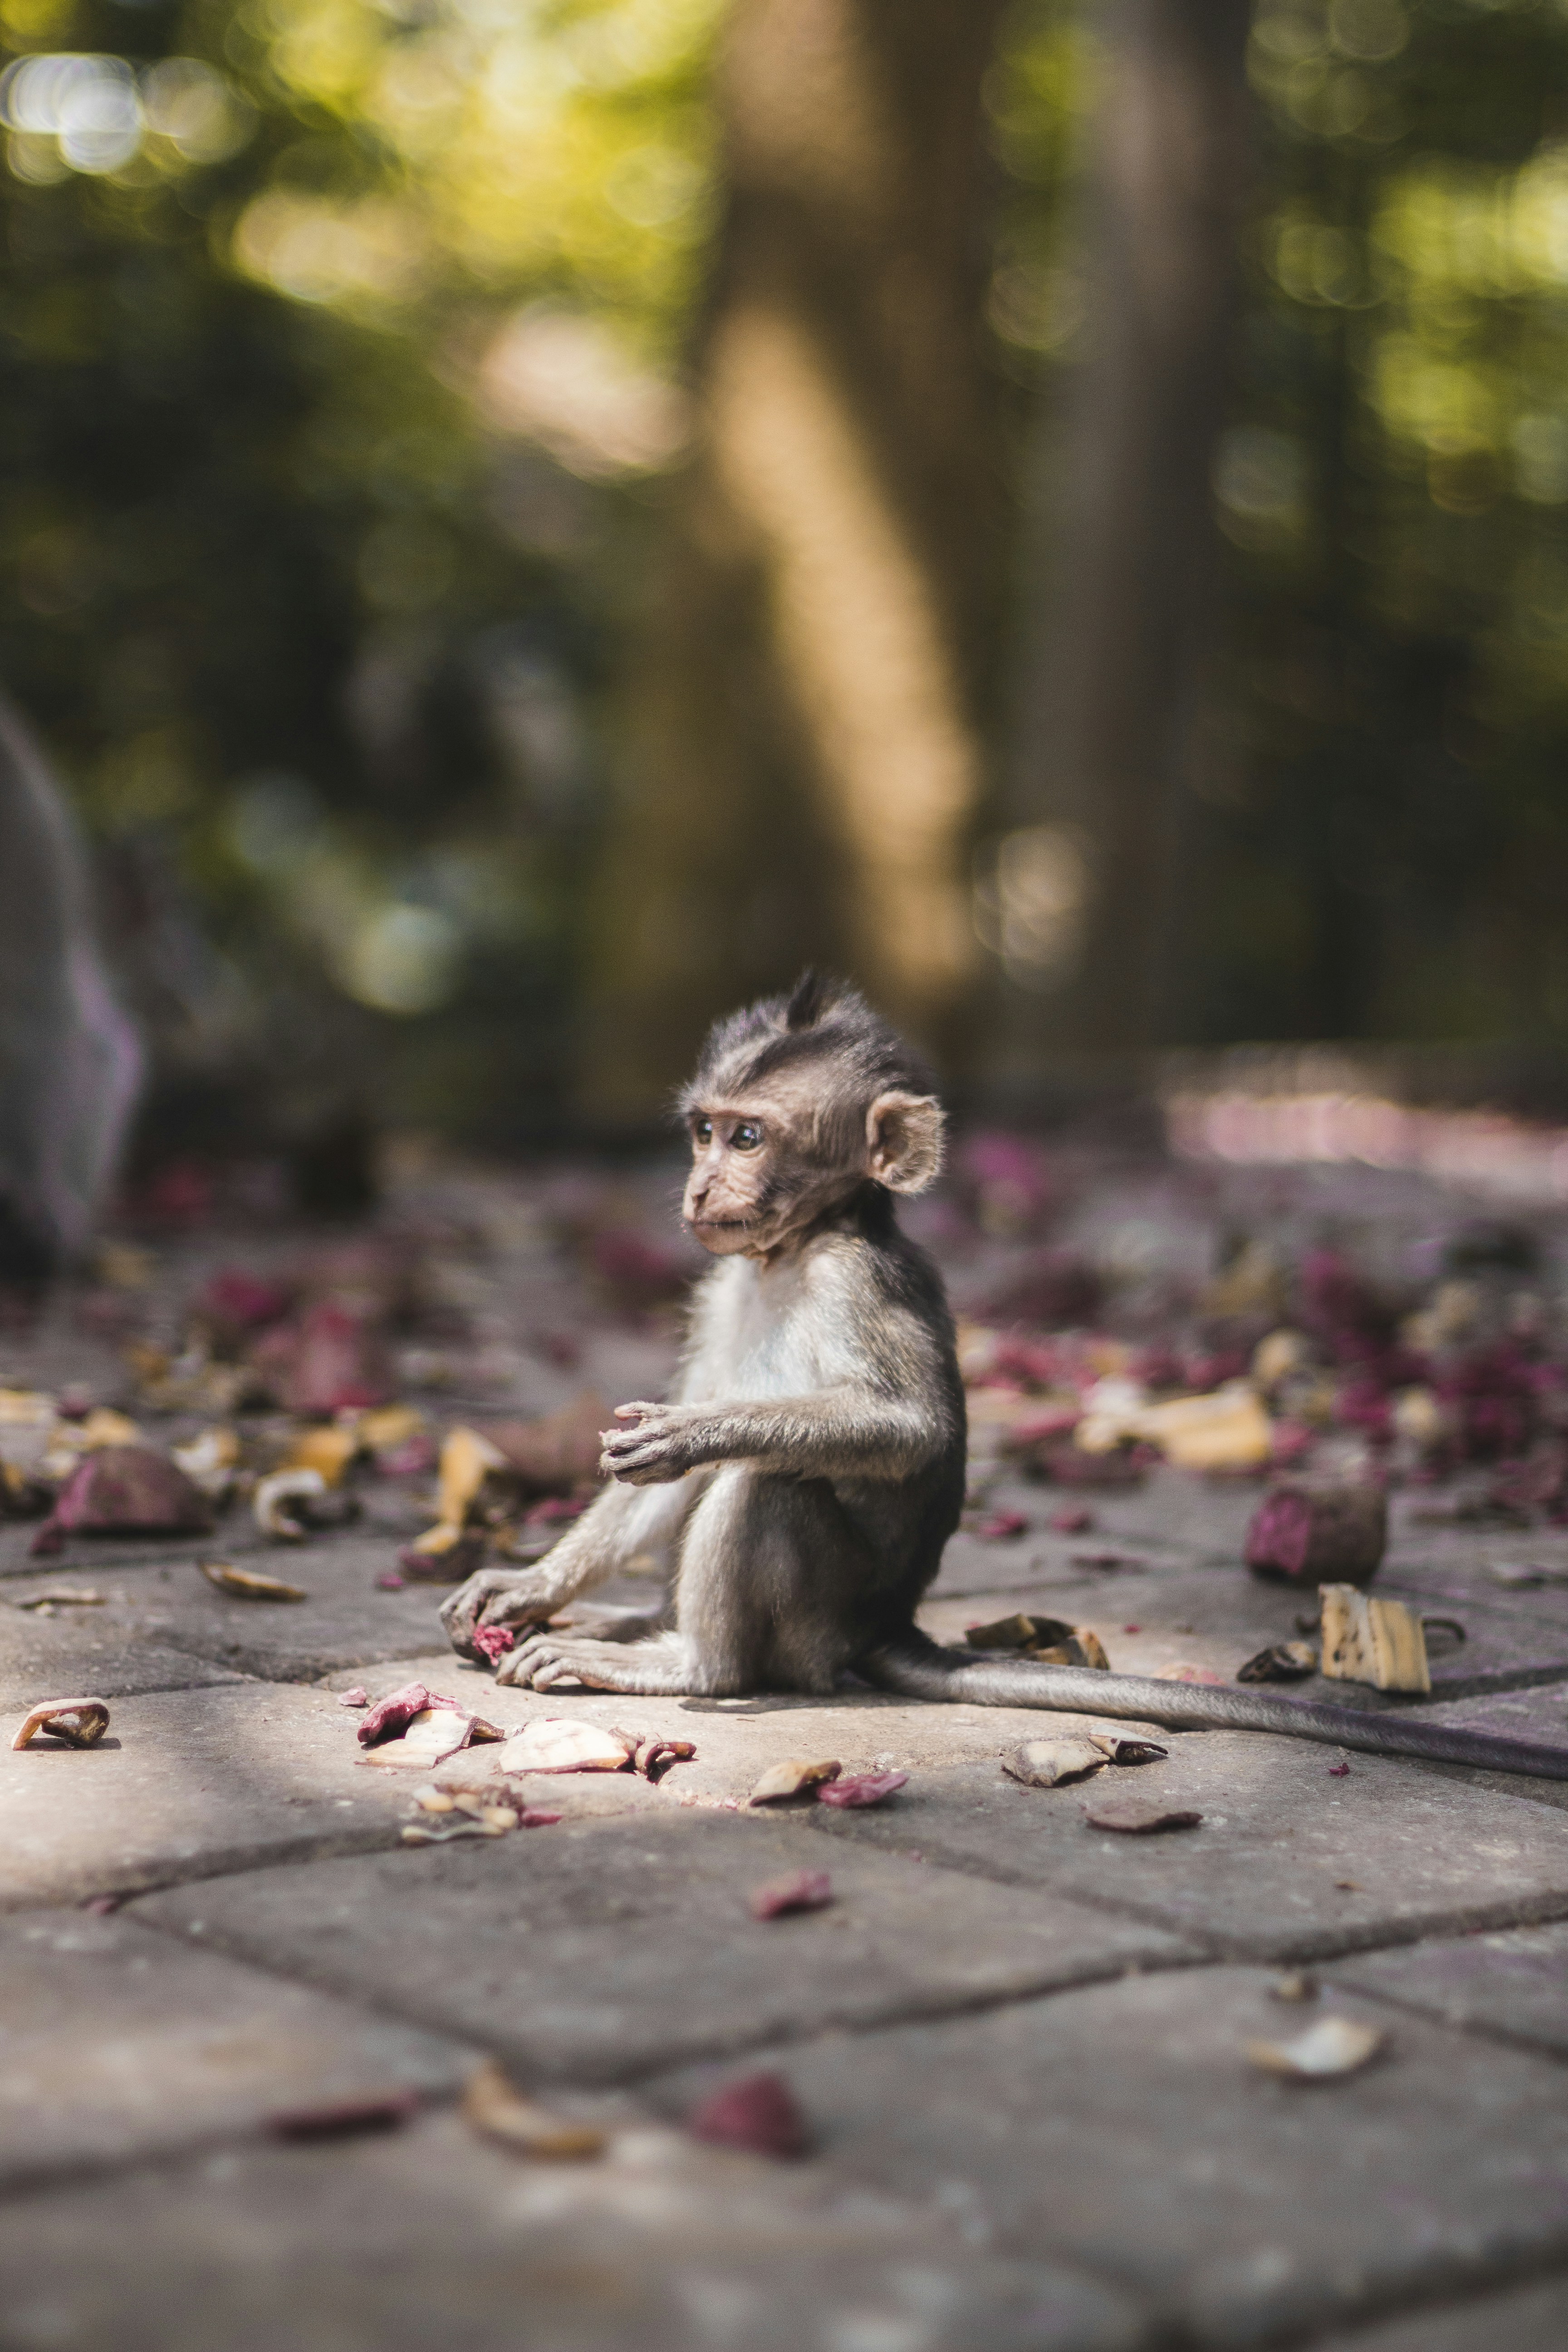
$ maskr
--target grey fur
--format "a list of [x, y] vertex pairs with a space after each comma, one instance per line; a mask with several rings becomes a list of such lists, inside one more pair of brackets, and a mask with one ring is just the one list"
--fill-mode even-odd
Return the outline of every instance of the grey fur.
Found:
[[[1178, 1727], [1227, 1727], [1288, 1734], [1351, 1748], [1548, 1778], [1568, 1778], [1568, 1750], [1282, 1698], [945, 1651], [919, 1631], [914, 1618], [963, 1508], [966, 1416], [951, 1318], [936, 1268], [898, 1229], [890, 1192], [867, 1176], [867, 1112], [892, 1088], [940, 1129], [924, 1072], [857, 997], [818, 998], [803, 988], [718, 1024], [684, 1103], [689, 1115], [757, 1097], [764, 1123], [779, 1129], [779, 1077], [811, 1068], [825, 1099], [773, 1144], [783, 1171], [811, 1169], [812, 1212], [792, 1223], [786, 1201], [749, 1254], [724, 1255], [698, 1285], [682, 1370], [670, 1403], [622, 1408], [635, 1426], [607, 1434], [605, 1463], [615, 1481], [539, 1566], [526, 1571], [482, 1570], [450, 1598], [442, 1613], [454, 1646], [470, 1655], [477, 1622], [533, 1628], [502, 1661], [497, 1679], [545, 1690], [567, 1680], [626, 1694], [736, 1696], [763, 1689], [829, 1693], [850, 1673], [907, 1696], [1137, 1717]], [[553, 1629], [541, 1622], [639, 1555], [652, 1552], [673, 1572], [673, 1621], [650, 1634], [646, 1617]], [[836, 1187], [824, 1190], [824, 1134], [844, 1139]]]

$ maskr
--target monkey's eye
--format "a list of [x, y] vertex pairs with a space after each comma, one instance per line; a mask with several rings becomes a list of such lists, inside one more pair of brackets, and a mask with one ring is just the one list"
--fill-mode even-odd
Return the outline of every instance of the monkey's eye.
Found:
[[754, 1150], [763, 1141], [762, 1128], [754, 1122], [741, 1122], [734, 1129], [731, 1139], [732, 1148], [743, 1151]]
[[711, 1121], [705, 1118], [700, 1118], [693, 1121], [692, 1129], [693, 1139], [699, 1144], [704, 1146], [711, 1141], [713, 1132]]

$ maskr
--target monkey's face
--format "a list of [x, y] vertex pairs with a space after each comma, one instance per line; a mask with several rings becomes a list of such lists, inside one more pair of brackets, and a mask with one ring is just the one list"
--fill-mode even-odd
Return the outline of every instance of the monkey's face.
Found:
[[688, 1120], [694, 1160], [682, 1201], [682, 1217], [697, 1239], [714, 1255], [765, 1252], [778, 1245], [795, 1215], [780, 1216], [781, 1207], [798, 1208], [801, 1172], [791, 1166], [787, 1123], [778, 1116], [777, 1107], [758, 1103], [695, 1110]]
[[716, 1256], [741, 1254], [766, 1256], [796, 1240], [842, 1206], [868, 1179], [898, 1192], [918, 1192], [935, 1177], [941, 1160], [942, 1112], [933, 1098], [888, 1091], [870, 1102], [825, 1105], [805, 1088], [785, 1086], [733, 1101], [694, 1106], [688, 1117], [694, 1161], [681, 1204], [683, 1219], [701, 1244]]

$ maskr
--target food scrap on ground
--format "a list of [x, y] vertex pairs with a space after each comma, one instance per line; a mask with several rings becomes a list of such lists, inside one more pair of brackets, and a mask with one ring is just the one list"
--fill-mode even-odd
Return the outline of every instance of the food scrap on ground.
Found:
[[1246, 2056], [1255, 2067], [1290, 2082], [1307, 2084], [1326, 2081], [1361, 2070], [1387, 2044], [1385, 2032], [1339, 2015], [1322, 2017], [1289, 2041], [1250, 2040], [1246, 2045]]
[[816, 1801], [835, 1809], [852, 1810], [879, 1806], [908, 1784], [910, 1774], [900, 1770], [891, 1769], [841, 1776], [819, 1781], [816, 1789]]
[[1430, 1694], [1431, 1685], [1423, 1620], [1417, 1612], [1393, 1598], [1373, 1598], [1349, 1584], [1327, 1584], [1321, 1588], [1321, 1667], [1325, 1677], [1365, 1684], [1379, 1689]]
[[500, 2062], [491, 2060], [476, 2069], [465, 2084], [459, 2107], [464, 2118], [476, 2132], [523, 2156], [548, 2161], [580, 2161], [601, 2155], [608, 2145], [607, 2135], [597, 2127], [560, 2117], [519, 2092]]
[[12, 1741], [13, 1750], [26, 1749], [40, 1736], [76, 1748], [88, 1748], [102, 1739], [110, 1721], [108, 1703], [98, 1697], [73, 1697], [41, 1701], [32, 1706]]
[[767, 1921], [785, 1916], [826, 1908], [834, 1899], [829, 1874], [802, 1869], [785, 1877], [774, 1879], [754, 1888], [747, 1897], [747, 1907], [757, 1921]]
[[778, 2158], [797, 2159], [810, 2152], [810, 2131], [792, 2089], [781, 2075], [772, 2072], [758, 2072], [726, 2084], [699, 2104], [687, 2117], [687, 2131], [697, 2139], [738, 2150]]
[[822, 1784], [837, 1780], [842, 1772], [841, 1763], [834, 1759], [817, 1761], [792, 1758], [779, 1760], [769, 1766], [752, 1786], [746, 1801], [752, 1806], [786, 1801], [799, 1796], [814, 1794]]
[[240, 1600], [270, 1602], [300, 1602], [310, 1597], [304, 1589], [262, 1572], [223, 1562], [203, 1560], [196, 1563], [201, 1575], [216, 1589]]

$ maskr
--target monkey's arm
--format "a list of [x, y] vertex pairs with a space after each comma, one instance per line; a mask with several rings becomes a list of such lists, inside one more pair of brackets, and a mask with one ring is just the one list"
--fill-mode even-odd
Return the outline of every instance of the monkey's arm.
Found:
[[577, 1595], [606, 1580], [640, 1553], [668, 1553], [700, 1490], [695, 1480], [690, 1487], [648, 1496], [612, 1483], [540, 1562], [521, 1570], [480, 1569], [447, 1597], [440, 1611], [443, 1626], [458, 1654], [478, 1658], [471, 1638], [478, 1624], [516, 1627], [546, 1620]]
[[858, 1663], [858, 1669], [879, 1687], [910, 1697], [1131, 1717], [1181, 1729], [1240, 1729], [1275, 1733], [1370, 1752], [1568, 1781], [1568, 1749], [1421, 1721], [1403, 1714], [1366, 1712], [1240, 1689], [1170, 1683], [1096, 1670], [968, 1654], [944, 1649], [913, 1630]]
[[661, 1405], [637, 1402], [618, 1408], [616, 1417], [629, 1425], [607, 1434], [602, 1463], [616, 1479], [636, 1486], [678, 1480], [698, 1465], [743, 1460], [779, 1475], [903, 1480], [920, 1471], [952, 1437], [927, 1401], [879, 1394], [869, 1388], [847, 1383], [826, 1391], [778, 1400]]

